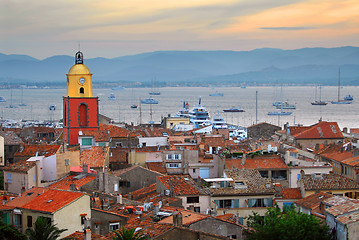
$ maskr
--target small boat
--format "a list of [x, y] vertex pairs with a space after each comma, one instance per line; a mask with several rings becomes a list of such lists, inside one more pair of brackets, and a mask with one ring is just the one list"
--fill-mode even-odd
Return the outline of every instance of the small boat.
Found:
[[283, 103], [281, 101], [277, 101], [271, 104], [274, 106], [279, 106]]
[[148, 94], [150, 95], [160, 95], [160, 92], [155, 92], [153, 91]]
[[108, 95], [108, 100], [116, 100], [116, 98], [114, 94], [112, 93], [110, 93], [109, 97]]
[[269, 113], [266, 115], [273, 116], [285, 116], [290, 115], [293, 113], [291, 112], [287, 112], [279, 111], [281, 112], [275, 111], [271, 112], [267, 112]]
[[290, 104], [287, 102], [283, 102], [275, 107], [278, 109], [296, 109], [296, 106], [292, 104]]
[[340, 69], [339, 67], [338, 80], [338, 101], [331, 101], [332, 104], [350, 104], [353, 102], [350, 100], [340, 100]]
[[134, 104], [130, 106], [130, 108], [135, 109], [139, 106], [135, 104]]
[[142, 104], [158, 104], [159, 102], [159, 101], [150, 97], [151, 98], [149, 98], [142, 100], [141, 101]]
[[49, 107], [50, 112], [51, 111], [56, 110], [56, 105], [54, 104], [50, 104]]
[[348, 94], [348, 95], [344, 97], [344, 100], [349, 101], [353, 101], [354, 99], [352, 95]]
[[4, 97], [0, 97], [0, 102], [6, 102], [6, 99]]
[[120, 86], [115, 87], [111, 88], [111, 90], [117, 91], [124, 90], [124, 87]]
[[321, 100], [321, 86], [319, 86], [320, 92], [319, 100], [316, 100], [310, 104], [315, 105], [323, 105], [321, 106], [326, 105], [327, 105], [327, 102]]
[[229, 109], [224, 109], [223, 112], [246, 112], [242, 109], [233, 107]]
[[216, 91], [215, 93], [209, 94], [209, 96], [213, 96], [216, 97], [220, 96], [224, 96], [224, 94], [220, 92]]

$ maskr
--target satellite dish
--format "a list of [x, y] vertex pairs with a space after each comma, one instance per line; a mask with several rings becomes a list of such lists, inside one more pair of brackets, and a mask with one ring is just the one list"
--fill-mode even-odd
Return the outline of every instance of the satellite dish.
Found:
[[161, 209], [162, 205], [162, 201], [159, 201], [158, 206], [159, 209]]

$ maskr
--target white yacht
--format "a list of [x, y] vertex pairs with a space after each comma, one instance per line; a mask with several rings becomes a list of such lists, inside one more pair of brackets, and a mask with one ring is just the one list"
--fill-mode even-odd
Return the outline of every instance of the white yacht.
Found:
[[212, 123], [210, 120], [209, 114], [207, 110], [201, 104], [201, 97], [199, 97], [199, 102], [198, 106], [193, 108], [190, 112], [190, 121], [194, 126], [196, 128], [212, 125]]
[[226, 122], [223, 118], [219, 112], [218, 110], [217, 113], [213, 116], [212, 121], [213, 130], [214, 129], [227, 129], [228, 127], [227, 123]]

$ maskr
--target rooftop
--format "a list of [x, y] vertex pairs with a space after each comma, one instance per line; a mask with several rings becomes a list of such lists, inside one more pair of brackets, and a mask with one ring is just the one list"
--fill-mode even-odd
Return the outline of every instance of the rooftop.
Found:
[[333, 197], [333, 195], [328, 193], [323, 192], [319, 192], [308, 196], [295, 202], [296, 205], [302, 206], [309, 209], [313, 209], [319, 207], [320, 203], [324, 200]]
[[334, 173], [331, 173], [327, 174], [306, 174], [301, 176], [299, 181], [302, 181], [305, 190], [318, 190], [316, 191], [325, 190], [330, 190], [351, 189], [359, 189], [359, 183], [353, 180], [343, 176]]
[[157, 177], [158, 181], [162, 183], [168, 190], [173, 191], [173, 195], [176, 196], [197, 195], [209, 195], [209, 192], [202, 188], [198, 186], [196, 182], [188, 175], [171, 175], [167, 176], [161, 176]]
[[91, 167], [92, 168], [96, 168], [105, 167], [105, 160], [109, 153], [109, 147], [96, 146], [92, 146], [91, 149], [86, 149], [82, 151], [80, 155], [80, 159], [81, 165], [84, 165], [85, 164]]

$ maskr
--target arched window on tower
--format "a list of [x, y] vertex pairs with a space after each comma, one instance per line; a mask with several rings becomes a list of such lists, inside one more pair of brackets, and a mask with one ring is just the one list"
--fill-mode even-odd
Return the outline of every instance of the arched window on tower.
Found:
[[88, 108], [86, 104], [80, 104], [79, 109], [79, 125], [82, 126], [88, 126]]
[[82, 86], [80, 89], [80, 94], [84, 94], [84, 88]]
[[63, 122], [63, 126], [67, 126], [67, 107], [65, 103], [64, 106], [64, 113]]

